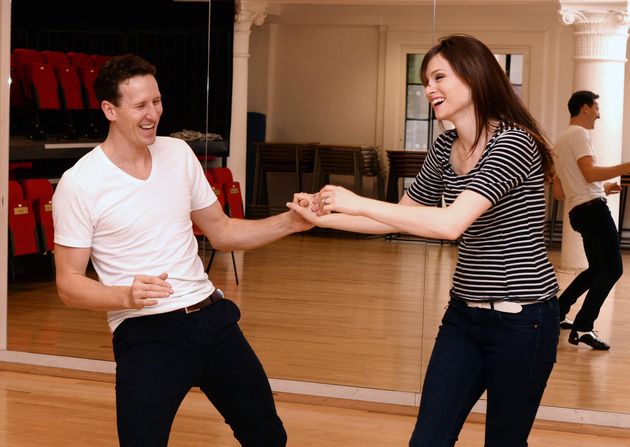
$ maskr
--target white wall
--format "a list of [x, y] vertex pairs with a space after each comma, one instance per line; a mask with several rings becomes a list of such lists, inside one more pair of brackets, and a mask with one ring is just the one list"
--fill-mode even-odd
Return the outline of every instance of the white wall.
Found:
[[272, 39], [268, 39], [274, 53], [273, 66], [267, 68], [276, 74], [267, 81], [266, 102], [255, 93], [252, 99], [254, 104], [262, 105], [266, 103], [266, 113], [268, 117], [267, 141], [316, 141], [324, 143], [366, 145], [375, 143], [376, 90], [378, 51], [378, 28], [371, 26], [283, 25], [278, 27]]

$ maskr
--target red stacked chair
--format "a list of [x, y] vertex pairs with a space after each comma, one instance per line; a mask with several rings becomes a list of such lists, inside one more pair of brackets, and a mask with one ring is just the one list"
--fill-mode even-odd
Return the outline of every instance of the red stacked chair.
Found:
[[110, 58], [110, 56], [97, 54], [91, 54], [90, 57], [93, 66], [100, 69]]
[[84, 67], [92, 67], [93, 65], [92, 60], [89, 54], [80, 52], [68, 52], [67, 54], [70, 64], [77, 67], [83, 66]]
[[22, 80], [18, 73], [18, 66], [14, 63], [12, 57], [12, 61], [10, 65], [10, 76], [11, 80], [10, 91], [10, 106], [13, 108], [22, 106], [24, 103], [24, 96], [23, 91]]
[[65, 52], [57, 51], [44, 50], [41, 53], [46, 63], [48, 63], [57, 66], [66, 66], [70, 65], [69, 59]]
[[14, 280], [14, 274], [13, 261], [15, 257], [30, 254], [36, 254], [40, 252], [37, 240], [37, 232], [35, 220], [32, 210], [32, 204], [30, 200], [24, 198], [22, 189], [20, 185], [17, 181], [9, 180], [8, 222], [9, 234], [9, 271], [11, 279]]
[[[212, 188], [222, 208], [225, 213], [227, 196], [225, 192], [226, 190], [224, 185], [226, 181], [231, 181], [232, 175], [230, 170], [226, 168], [209, 168], [206, 172], [206, 177]], [[231, 254], [236, 284], [239, 285], [239, 281], [235, 258], [234, 252], [232, 250]], [[216, 253], [216, 249], [212, 248], [211, 256], [206, 269], [207, 274], [210, 270]], [[203, 234], [197, 229], [195, 233], [196, 236], [203, 236]], [[241, 213], [242, 211], [242, 205], [241, 207]]]
[[[86, 54], [88, 60], [81, 56], [76, 56], [84, 53], [79, 53], [68, 53], [71, 65], [76, 67], [81, 86], [82, 93], [85, 106], [88, 111], [90, 129], [89, 130], [93, 137], [100, 137], [104, 136], [108, 124], [101, 110], [101, 105], [96, 96], [94, 89], [94, 82], [100, 68], [89, 65], [86, 65], [90, 59]], [[74, 54], [74, 58], [69, 55]]]
[[34, 178], [21, 180], [25, 198], [31, 201], [38, 230], [40, 247], [44, 250], [51, 252], [54, 248], [54, 232], [52, 210], [52, 205], [53, 187], [49, 180], [44, 178]]
[[16, 67], [14, 74], [15, 76], [15, 82], [21, 85], [22, 94], [25, 100], [32, 100], [33, 96], [31, 87], [27, 82], [27, 77], [26, 73], [28, 65], [32, 63], [45, 63], [45, 60], [42, 54], [38, 50], [23, 48], [15, 48], [11, 55], [11, 61]]
[[230, 217], [235, 218], [244, 218], [244, 212], [242, 194], [239, 182], [232, 181], [231, 184], [225, 184], [224, 187], [226, 198], [227, 205], [229, 210]]
[[41, 52], [44, 58], [47, 63], [53, 65], [63, 110], [64, 137], [71, 139], [76, 139], [80, 133], [86, 137], [91, 136], [83, 129], [87, 120], [81, 87], [76, 67], [71, 66], [67, 54], [59, 51], [50, 51], [46, 50]]
[[[232, 173], [230, 169], [225, 167], [216, 167], [214, 168], [210, 168], [207, 170], [211, 175], [214, 180], [214, 185], [221, 190], [225, 198], [225, 202], [227, 202], [227, 187], [233, 183], [233, 178]], [[226, 214], [230, 215], [229, 211], [224, 205], [224, 210]]]
[[30, 135], [32, 139], [45, 138], [47, 134], [58, 134], [62, 133], [64, 122], [61, 111], [62, 111], [61, 104], [58, 92], [58, 85], [53, 66], [46, 63], [31, 63], [26, 68], [26, 82], [32, 88], [34, 111], [35, 112], [34, 119], [35, 129]]
[[11, 95], [11, 104], [13, 108], [12, 112], [18, 121], [22, 122], [23, 131], [26, 132], [28, 137], [32, 139], [46, 139], [46, 133], [42, 126], [40, 115], [36, 102], [34, 91], [30, 77], [31, 64], [44, 64], [45, 60], [42, 54], [37, 50], [25, 48], [15, 48], [11, 55], [11, 63], [14, 67], [11, 71], [12, 84]]

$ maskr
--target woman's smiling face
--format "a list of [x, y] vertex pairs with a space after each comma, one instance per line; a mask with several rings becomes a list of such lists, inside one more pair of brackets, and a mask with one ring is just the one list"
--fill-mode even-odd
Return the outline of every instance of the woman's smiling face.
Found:
[[446, 120], [455, 123], [465, 117], [469, 119], [475, 116], [470, 87], [457, 75], [447, 60], [438, 53], [428, 62], [426, 72], [427, 85], [425, 85], [425, 90], [427, 99], [434, 109], [435, 115], [438, 120]]

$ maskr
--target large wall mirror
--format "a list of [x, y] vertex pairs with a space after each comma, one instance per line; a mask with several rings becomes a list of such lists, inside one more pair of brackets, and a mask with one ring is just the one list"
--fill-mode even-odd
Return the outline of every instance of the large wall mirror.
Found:
[[[509, 72], [516, 89], [553, 139], [569, 120], [563, 107], [571, 92], [572, 32], [557, 22], [557, 2], [463, 2], [446, 0], [397, 2], [394, 6], [371, 1], [320, 2], [268, 0], [265, 22], [252, 27], [249, 43], [249, 72], [248, 111], [266, 116], [264, 141], [315, 143], [379, 147], [382, 163], [387, 160], [386, 150], [424, 151], [439, 130], [429, 116], [414, 69], [436, 37], [453, 32], [471, 33], [486, 41]], [[243, 328], [271, 377], [282, 382], [283, 389], [309, 393], [308, 384], [329, 384], [342, 396], [414, 405], [417, 401], [424, 372], [447, 297], [458, 248], [451, 243], [318, 232], [288, 238], [244, 254], [216, 253], [209, 277], [241, 306]], [[129, 3], [121, 10], [110, 4], [80, 15], [84, 26], [75, 25], [70, 11], [59, 13], [63, 5], [30, 7], [26, 1], [13, 2], [12, 44], [2, 47], [2, 64], [7, 70], [12, 49], [20, 46], [38, 49], [115, 54], [114, 47], [143, 54], [157, 65], [165, 106], [160, 135], [187, 129], [229, 137], [232, 71], [223, 53], [231, 52], [233, 35], [221, 26], [233, 23], [234, 11], [224, 9], [229, 2], [184, 2], [164, 0], [152, 3], [150, 19], [144, 11], [129, 14]], [[112, 371], [111, 339], [103, 313], [67, 309], [57, 298], [46, 256], [10, 260], [5, 249], [2, 255], [14, 264], [7, 282], [7, 335], [1, 360]], [[608, 353], [591, 352], [568, 345], [562, 332], [558, 361], [543, 401], [542, 417], [577, 421], [575, 409], [613, 414], [613, 425], [624, 425], [630, 419], [630, 391], [621, 379], [627, 366], [624, 323], [626, 286], [621, 282], [604, 306], [598, 325], [614, 346]], [[69, 160], [52, 159], [32, 164], [44, 177], [56, 178]], [[221, 149], [204, 138], [196, 149], [205, 163], [221, 163]], [[10, 134], [26, 139], [27, 125], [15, 120], [12, 110]], [[559, 244], [550, 245], [550, 259], [559, 268]], [[562, 289], [570, 282], [573, 273], [557, 271]], [[4, 162], [17, 160], [3, 140]], [[200, 254], [208, 260], [212, 249], [202, 244]], [[69, 139], [54, 144], [73, 144]], [[368, 178], [367, 191], [374, 192]], [[123, 9], [124, 17], [114, 16]]]

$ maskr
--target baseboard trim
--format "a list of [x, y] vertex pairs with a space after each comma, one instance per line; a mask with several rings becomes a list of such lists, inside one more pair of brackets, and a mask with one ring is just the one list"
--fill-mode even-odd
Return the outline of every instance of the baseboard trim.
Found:
[[[271, 378], [270, 382], [273, 392], [280, 400], [314, 405], [318, 404], [397, 414], [416, 414], [420, 399], [420, 393], [412, 392], [385, 390]], [[0, 370], [4, 370], [82, 379], [114, 382], [115, 362], [10, 351], [0, 351]], [[610, 436], [630, 437], [630, 414], [560, 407], [540, 406], [535, 426], [543, 429], [553, 423], [553, 429], [557, 431], [559, 423], [566, 427], [566, 431], [578, 431], [586, 434], [589, 429], [585, 426], [590, 426], [595, 430], [601, 430], [603, 426]], [[480, 400], [473, 409], [469, 420], [482, 422], [485, 416], [486, 400]]]

